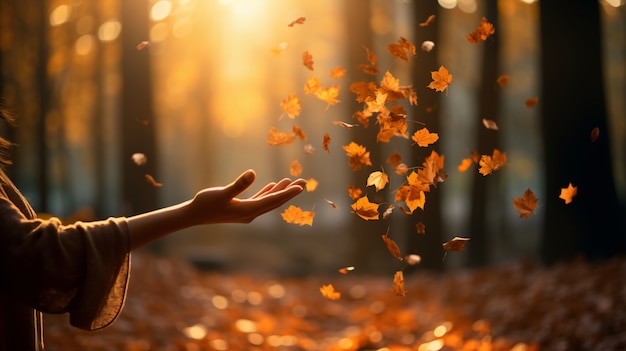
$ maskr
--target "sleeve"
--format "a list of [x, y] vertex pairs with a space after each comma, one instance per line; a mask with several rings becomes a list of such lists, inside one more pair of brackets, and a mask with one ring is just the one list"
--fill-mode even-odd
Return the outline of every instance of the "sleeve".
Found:
[[106, 220], [86, 223], [78, 222], [72, 225], [63, 225], [60, 220], [53, 218], [47, 220], [26, 218], [13, 203], [0, 194], [0, 275], [0, 289], [7, 294], [38, 310], [49, 313], [69, 313], [71, 325], [86, 330], [96, 330], [106, 327], [116, 319], [122, 309], [125, 299], [130, 269], [130, 243], [128, 226], [125, 218], [111, 218]]

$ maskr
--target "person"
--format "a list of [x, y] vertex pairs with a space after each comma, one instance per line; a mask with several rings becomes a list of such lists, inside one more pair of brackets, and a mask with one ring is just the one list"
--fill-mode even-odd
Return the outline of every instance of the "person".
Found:
[[[10, 163], [7, 153], [11, 143], [0, 137], [0, 249], [0, 350], [43, 350], [42, 313], [69, 313], [71, 325], [86, 330], [101, 329], [113, 323], [123, 308], [130, 271], [130, 252], [162, 237], [188, 227], [218, 223], [249, 223], [257, 217], [282, 205], [303, 191], [306, 181], [302, 179], [292, 180], [288, 178], [267, 184], [252, 197], [241, 199], [236, 197], [252, 185], [256, 175], [253, 170], [247, 170], [228, 185], [200, 190], [189, 201], [138, 215], [65, 225], [57, 218], [39, 219], [29, 203], [7, 176], [3, 168]], [[14, 118], [0, 106], [1, 118], [13, 125]]]

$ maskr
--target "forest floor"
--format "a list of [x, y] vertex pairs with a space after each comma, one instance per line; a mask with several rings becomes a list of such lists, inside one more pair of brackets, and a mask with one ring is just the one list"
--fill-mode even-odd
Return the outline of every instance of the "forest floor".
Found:
[[[178, 351], [221, 350], [374, 350], [387, 351], [408, 350], [431, 351], [444, 350], [517, 351], [540, 350], [626, 350], [626, 257], [593, 264], [578, 260], [546, 268], [526, 261], [488, 268], [441, 274], [416, 271], [405, 275], [406, 297], [397, 296], [393, 291], [393, 277], [361, 276], [352, 273], [328, 277], [287, 278], [247, 276], [243, 274], [202, 272], [186, 262], [143, 255], [134, 255], [132, 275], [125, 308], [116, 322], [102, 331], [85, 332], [69, 326], [67, 315], [45, 315], [46, 350], [122, 350], [133, 351], [156, 350]], [[331, 283], [342, 296], [336, 300], [325, 298], [320, 292], [320, 287]]]

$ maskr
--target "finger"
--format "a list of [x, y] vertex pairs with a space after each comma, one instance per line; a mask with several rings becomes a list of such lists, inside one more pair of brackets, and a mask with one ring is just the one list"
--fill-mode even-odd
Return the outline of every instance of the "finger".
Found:
[[256, 178], [256, 174], [253, 170], [249, 169], [241, 174], [237, 179], [227, 186], [225, 187], [225, 191], [229, 197], [233, 198], [240, 194], [248, 188], [249, 188]]

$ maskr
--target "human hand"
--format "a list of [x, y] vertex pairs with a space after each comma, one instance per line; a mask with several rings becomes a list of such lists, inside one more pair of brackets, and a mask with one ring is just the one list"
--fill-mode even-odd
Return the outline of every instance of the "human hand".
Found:
[[257, 217], [282, 205], [300, 193], [306, 184], [304, 179], [292, 180], [286, 177], [278, 182], [267, 183], [259, 192], [248, 198], [242, 200], [236, 197], [252, 185], [256, 177], [254, 170], [248, 170], [240, 175], [237, 179], [228, 185], [221, 187], [214, 187], [201, 190], [194, 197], [188, 205], [190, 220], [197, 224], [226, 223], [249, 223]]

